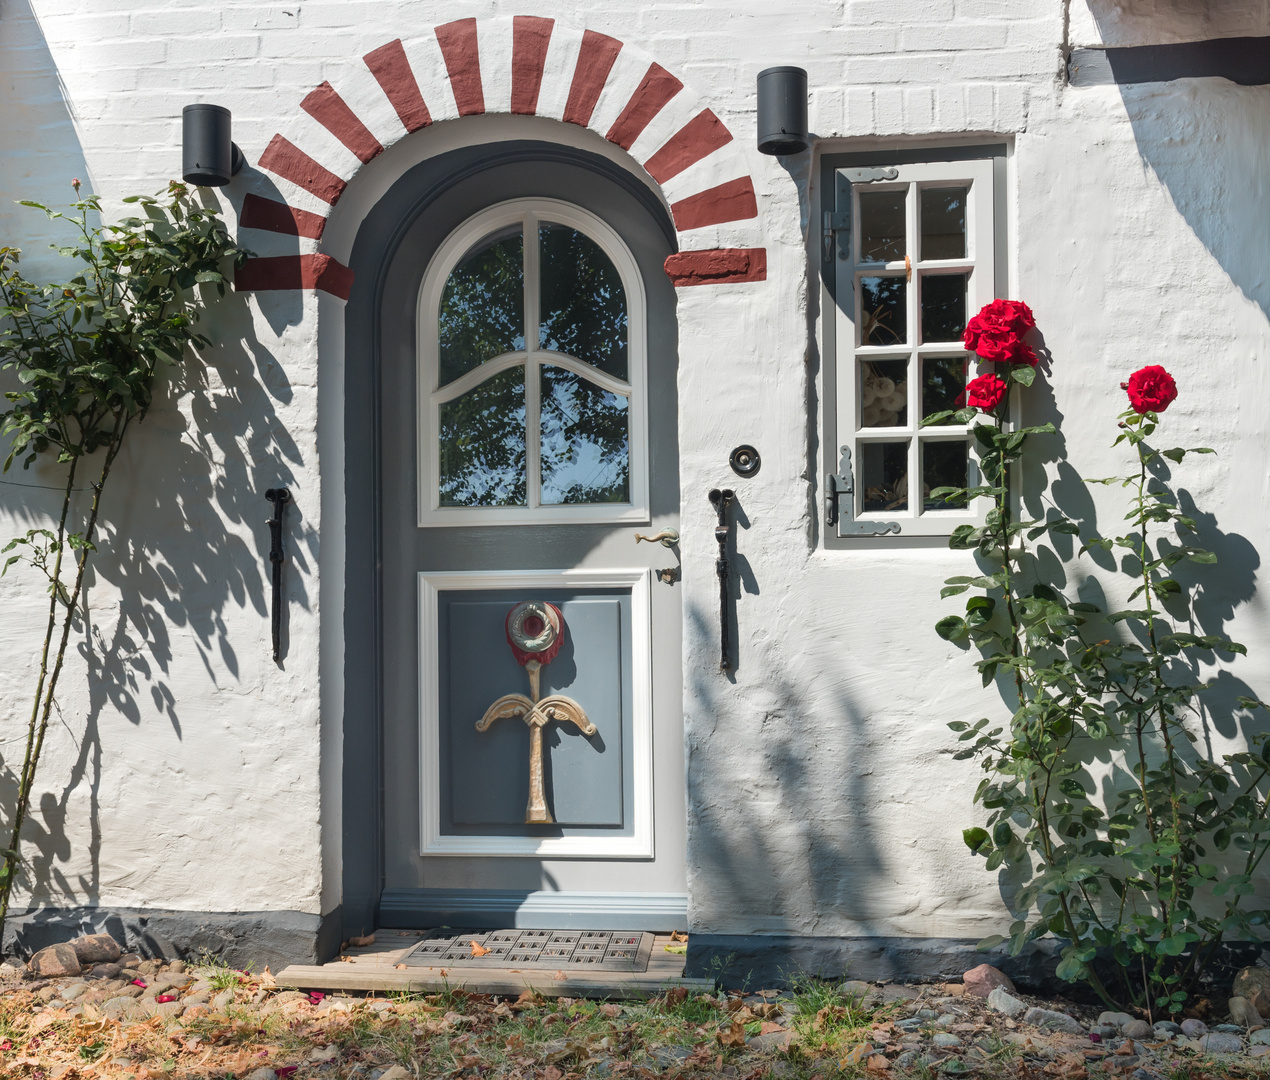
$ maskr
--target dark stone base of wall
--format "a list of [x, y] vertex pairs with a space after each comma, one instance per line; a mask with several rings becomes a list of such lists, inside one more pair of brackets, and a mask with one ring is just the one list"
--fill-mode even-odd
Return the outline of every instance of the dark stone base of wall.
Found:
[[41, 948], [88, 933], [109, 933], [125, 949], [149, 958], [196, 960], [206, 955], [239, 970], [261, 970], [267, 965], [274, 972], [291, 963], [312, 964], [325, 962], [336, 954], [340, 941], [340, 909], [322, 916], [294, 911], [220, 913], [102, 908], [45, 908], [9, 917], [4, 928], [2, 953], [26, 958]]
[[834, 938], [754, 935], [713, 935], [690, 934], [686, 975], [716, 979], [729, 989], [785, 987], [800, 977], [811, 976], [829, 979], [847, 978], [868, 981], [915, 982], [958, 980], [968, 968], [987, 962], [1005, 971], [1018, 986], [1038, 992], [1051, 992], [1062, 984], [1053, 973], [1058, 961], [1058, 944], [1040, 941], [1029, 953], [1013, 958], [998, 952], [978, 952], [975, 939], [884, 937]]
[[[878, 937], [835, 938], [753, 935], [713, 935], [693, 934], [689, 937], [686, 975], [715, 979], [728, 989], [785, 988], [800, 977], [917, 983], [959, 980], [966, 970], [986, 962], [1005, 972], [1020, 989], [1043, 996], [1058, 996], [1095, 1003], [1099, 1000], [1082, 984], [1067, 983], [1055, 974], [1064, 942], [1042, 938], [1013, 958], [1003, 950], [977, 951], [975, 939]], [[1254, 942], [1224, 942], [1207, 961], [1200, 982], [1227, 989], [1237, 971], [1270, 953], [1270, 947]], [[1109, 956], [1094, 963], [1102, 979], [1113, 984], [1119, 972]]]

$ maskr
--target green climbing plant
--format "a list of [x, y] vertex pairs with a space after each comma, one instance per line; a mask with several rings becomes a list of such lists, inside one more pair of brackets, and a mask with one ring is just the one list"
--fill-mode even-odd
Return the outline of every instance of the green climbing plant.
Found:
[[[964, 841], [991, 871], [1003, 871], [1014, 921], [1007, 932], [980, 942], [986, 950], [1008, 941], [1011, 955], [1042, 936], [1061, 940], [1060, 977], [1086, 983], [1110, 1007], [1136, 1007], [1150, 1017], [1179, 1014], [1195, 994], [1203, 970], [1223, 941], [1259, 938], [1270, 913], [1256, 898], [1255, 877], [1270, 845], [1270, 735], [1254, 734], [1242, 752], [1216, 755], [1199, 736], [1207, 684], [1202, 668], [1246, 650], [1221, 634], [1196, 633], [1197, 574], [1218, 561], [1200, 542], [1197, 521], [1182, 510], [1171, 482], [1172, 470], [1209, 448], [1155, 448], [1161, 414], [1178, 395], [1174, 380], [1159, 366], [1144, 367], [1123, 384], [1130, 398], [1113, 445], [1131, 452], [1125, 474], [1092, 481], [1127, 493], [1126, 531], [1114, 538], [1086, 534], [1079, 555], [1105, 551], [1122, 583], [1106, 583], [1106, 595], [1127, 594], [1126, 606], [1110, 610], [1070, 594], [1052, 575], [1063, 562], [1053, 546], [1055, 535], [1079, 536], [1082, 528], [1051, 503], [1044, 520], [1026, 520], [1015, 512], [1008, 480], [1054, 426], [1011, 427], [1007, 421], [1009, 388], [1034, 384], [1035, 357], [1022, 338], [1035, 325], [1025, 304], [996, 300], [970, 322], [965, 344], [999, 369], [969, 382], [963, 407], [924, 420], [972, 422], [983, 478], [979, 486], [933, 491], [935, 498], [992, 500], [982, 526], [960, 526], [949, 546], [974, 552], [978, 572], [947, 579], [942, 597], [968, 594], [963, 615], [944, 616], [935, 627], [942, 638], [976, 645], [983, 686], [997, 685], [1013, 713], [1008, 724], [952, 722], [960, 744], [953, 757], [976, 760], [985, 773], [974, 794], [987, 819], [963, 832]], [[1236, 706], [1245, 716], [1268, 707], [1258, 699], [1241, 696]]]
[[[3, 470], [19, 460], [25, 469], [49, 454], [63, 470], [61, 508], [54, 528], [35, 528], [7, 543], [3, 573], [23, 561], [47, 579], [49, 601], [15, 802], [0, 863], [0, 928], [2, 932], [20, 862], [20, 842], [71, 633], [78, 622], [85, 575], [94, 552], [103, 491], [130, 426], [144, 417], [153, 398], [155, 376], [163, 366], [179, 363], [189, 347], [211, 344], [194, 326], [209, 300], [208, 289], [224, 295], [226, 264], [241, 265], [249, 254], [235, 244], [217, 213], [197, 203], [183, 184], [173, 182], [160, 196], [124, 199], [140, 212], [110, 225], [99, 224], [101, 209], [97, 196], [79, 197], [80, 181], [74, 180], [75, 200], [67, 213], [33, 202], [23, 202], [53, 220], [66, 219], [75, 231], [75, 242], [54, 248], [78, 270], [68, 281], [36, 285], [21, 275], [19, 248], [0, 247], [0, 370], [16, 377], [16, 388], [4, 393], [9, 407], [0, 415], [0, 435], [10, 443]], [[82, 512], [75, 496], [86, 479], [91, 496]]]

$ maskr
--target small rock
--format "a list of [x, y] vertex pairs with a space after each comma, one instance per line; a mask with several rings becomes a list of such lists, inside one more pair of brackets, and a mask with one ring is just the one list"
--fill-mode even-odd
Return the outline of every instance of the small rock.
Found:
[[[693, 1051], [685, 1047], [656, 1047], [651, 1052], [652, 1059], [662, 1068], [670, 1068], [678, 1064], [691, 1055]], [[560, 1050], [566, 1050], [568, 1045], [567, 1040], [555, 1040], [551, 1042], [562, 1044]], [[766, 1048], [761, 1043], [757, 1048]]]
[[400, 1065], [394, 1065], [381, 1073], [378, 1080], [409, 1080], [412, 1074]]
[[1026, 1011], [1023, 1017], [1024, 1022], [1055, 1031], [1073, 1034], [1084, 1034], [1084, 1028], [1073, 1018], [1066, 1013], [1034, 1007]]
[[1239, 971], [1234, 980], [1231, 990], [1232, 996], [1242, 997], [1251, 1001], [1257, 991], [1261, 993], [1263, 1000], [1270, 999], [1270, 971], [1256, 966], [1250, 966]]
[[110, 999], [101, 1005], [101, 1013], [108, 1018], [119, 1020], [143, 1016], [144, 1012], [138, 1002], [131, 997], [121, 996]]
[[246, 1080], [276, 1080], [276, 1075], [274, 1069], [267, 1067], [261, 1067], [247, 1075]]
[[83, 982], [76, 982], [68, 985], [62, 991], [62, 999], [69, 1002], [74, 1000], [83, 994], [88, 990], [88, 985]]
[[1212, 1030], [1219, 1033], [1242, 1035], [1245, 1029], [1237, 1024], [1222, 1023], [1213, 1025]]
[[[375, 999], [366, 1003], [366, 1009], [374, 1013], [379, 1014], [393, 1009], [393, 1003], [384, 999]], [[284, 1003], [279, 1001], [278, 998], [273, 998], [270, 1003], [276, 1005]]]
[[940, 1048], [948, 1049], [963, 1046], [962, 1040], [957, 1036], [948, 1032], [938, 1032], [933, 1036], [932, 1041], [933, 1045]]
[[1193, 1018], [1183, 1019], [1180, 1025], [1180, 1029], [1183, 1034], [1189, 1038], [1197, 1038], [1207, 1033], [1208, 1029], [1207, 1025], [1201, 1020]]
[[1100, 1041], [1106, 1041], [1115, 1038], [1119, 1033], [1119, 1027], [1113, 1024], [1099, 1024], [1090, 1030], [1091, 1035], [1097, 1035]]
[[958, 1016], [952, 1013], [942, 1013], [932, 1022], [933, 1026], [940, 1028], [948, 1028], [958, 1021]]
[[135, 967], [141, 963], [142, 959], [138, 954], [129, 952], [121, 955], [117, 961], [121, 967]]
[[113, 979], [118, 978], [122, 970], [118, 964], [114, 963], [98, 963], [93, 966], [92, 970], [89, 974], [89, 977], [95, 979]]
[[919, 996], [920, 992], [918, 988], [902, 984], [886, 984], [881, 989], [882, 1000], [887, 1003], [898, 1001], [913, 1000]]
[[911, 1017], [895, 1022], [895, 1027], [902, 1031], [909, 1032], [913, 1032], [919, 1030], [926, 1022], [918, 1017]]
[[913, 1050], [909, 1050], [900, 1054], [892, 1063], [894, 1067], [902, 1072], [907, 1070], [911, 1070], [915, 1068], [919, 1055], [917, 1051]]
[[1207, 1053], [1240, 1053], [1243, 1049], [1243, 1044], [1239, 1036], [1232, 1033], [1220, 1032], [1216, 1031], [1202, 1037], [1200, 1041], [1203, 1051]]
[[1248, 999], [1240, 996], [1232, 996], [1227, 1004], [1232, 1023], [1244, 1028], [1255, 1026], [1261, 1024], [1261, 1016]]
[[1152, 1033], [1152, 1028], [1147, 1022], [1139, 1019], [1133, 1019], [1121, 1026], [1121, 1034], [1132, 1039], [1141, 1039], [1149, 1037]]
[[81, 965], [116, 962], [122, 956], [122, 949], [110, 934], [100, 934], [84, 935], [75, 939], [70, 943]]
[[1153, 1031], [1158, 1035], [1164, 1033], [1171, 1035], [1182, 1034], [1181, 1026], [1174, 1022], [1166, 1020], [1157, 1021], [1153, 1026]]
[[842, 995], [854, 1001], [861, 1000], [869, 996], [873, 989], [868, 983], [860, 981], [848, 981], [841, 984], [839, 988]]
[[1108, 1012], [1104, 1011], [1098, 1017], [1097, 1022], [1099, 1025], [1108, 1024], [1115, 1025], [1120, 1028], [1133, 1021], [1134, 1018], [1128, 1014], [1121, 1012]]
[[939, 1013], [935, 1010], [927, 1008], [919, 1008], [913, 1013], [913, 1018], [925, 1022], [933, 1021], [938, 1017]]
[[1270, 1045], [1270, 1027], [1262, 1027], [1251, 1033], [1248, 1040], [1254, 1045]]
[[74, 949], [69, 943], [59, 943], [40, 950], [33, 955], [27, 966], [29, 972], [34, 975], [47, 978], [78, 976], [82, 968]]
[[1260, 1058], [1270, 1054], [1270, 1045], [1259, 1044], [1251, 1047], [1248, 1052], [1249, 1056], [1255, 1058]]
[[308, 1061], [316, 1063], [334, 1060], [338, 1056], [339, 1052], [338, 1047], [334, 1045], [328, 1045], [328, 1046], [314, 1047], [308, 1056]]
[[[795, 1036], [795, 1032], [788, 1030], [782, 1030], [752, 1037], [747, 1040], [747, 1047], [756, 1050], [772, 1050], [784, 1052], [788, 1050]], [[685, 1056], [690, 1056], [692, 1051], [685, 1048], [674, 1048], [678, 1050], [685, 1050]]]
[[213, 1008], [217, 1010], [222, 1010], [234, 1001], [234, 991], [231, 989], [226, 989], [212, 997], [210, 1003]]
[[963, 977], [964, 993], [986, 999], [994, 988], [1003, 987], [1012, 994], [1015, 990], [1015, 986], [1009, 978], [997, 968], [985, 963], [977, 966], [964, 973]]
[[958, 997], [964, 995], [967, 991], [964, 983], [947, 983], [943, 985], [944, 994], [954, 997]]
[[137, 969], [144, 975], [152, 975], [157, 973], [161, 968], [161, 962], [156, 960], [144, 960], [136, 965]]
[[987, 995], [987, 1003], [989, 1007], [1010, 1017], [1017, 1017], [1028, 1010], [1025, 1003], [1012, 995], [1003, 986], [997, 986]]
[[182, 1014], [182, 1019], [187, 1021], [204, 1018], [211, 1014], [211, 1009], [206, 1003], [200, 1002], [195, 1002], [186, 1006]]
[[36, 995], [41, 1001], [48, 1002], [58, 995], [59, 989], [55, 984], [50, 984], [41, 988]]
[[170, 962], [169, 966], [169, 970], [174, 973], [182, 973], [186, 970], [186, 965], [184, 961], [178, 959]]

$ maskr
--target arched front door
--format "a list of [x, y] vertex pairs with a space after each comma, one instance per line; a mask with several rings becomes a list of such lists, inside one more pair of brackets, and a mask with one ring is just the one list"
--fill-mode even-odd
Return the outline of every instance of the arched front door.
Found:
[[678, 528], [674, 295], [661, 266], [671, 248], [662, 213], [647, 190], [609, 164], [522, 143], [449, 163], [425, 163], [428, 196], [384, 262], [379, 303], [378, 533], [383, 886], [378, 919], [385, 926], [482, 925], [656, 929], [683, 926], [685, 882], [678, 549], [635, 539]]

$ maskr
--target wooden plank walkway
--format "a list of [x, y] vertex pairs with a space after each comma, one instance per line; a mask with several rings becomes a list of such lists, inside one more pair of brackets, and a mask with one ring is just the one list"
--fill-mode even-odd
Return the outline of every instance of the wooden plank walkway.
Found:
[[554, 971], [547, 966], [495, 968], [460, 964], [432, 967], [397, 967], [424, 934], [413, 931], [378, 930], [372, 945], [347, 949], [339, 959], [322, 965], [290, 965], [276, 974], [277, 984], [302, 989], [394, 992], [436, 992], [459, 988], [472, 992], [515, 996], [530, 988], [545, 996], [646, 998], [676, 986], [707, 993], [714, 987], [711, 980], [684, 977], [686, 955], [665, 951], [673, 943], [669, 934], [656, 934], [646, 972]]

